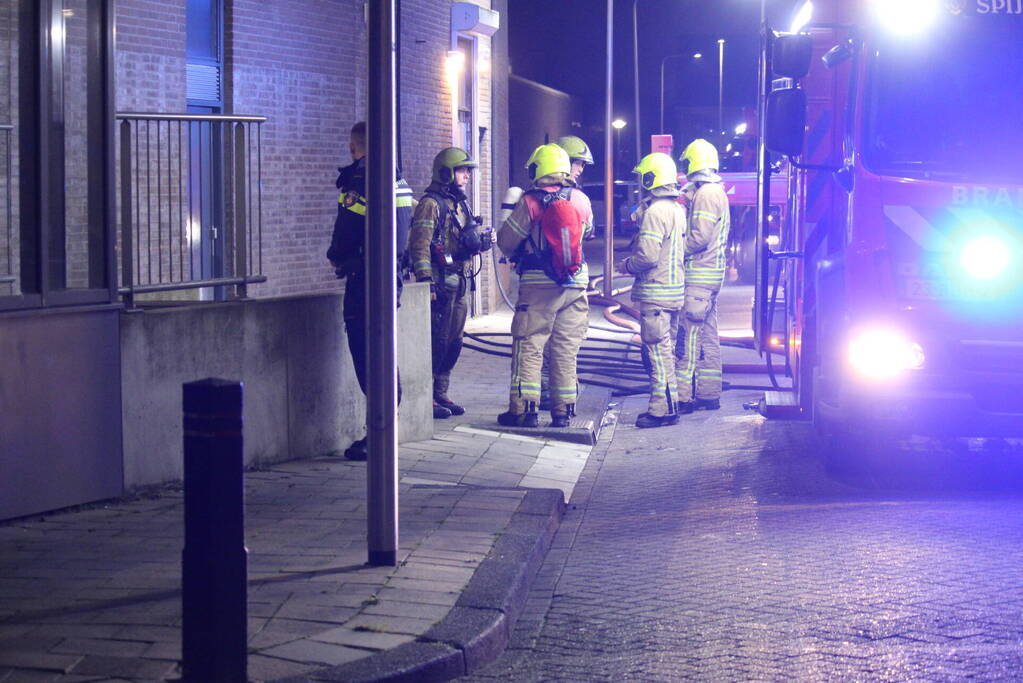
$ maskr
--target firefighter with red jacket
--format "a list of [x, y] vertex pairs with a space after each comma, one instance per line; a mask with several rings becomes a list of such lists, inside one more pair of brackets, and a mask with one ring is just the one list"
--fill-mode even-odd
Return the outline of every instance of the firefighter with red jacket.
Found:
[[587, 195], [572, 187], [570, 158], [567, 152], [555, 143], [537, 147], [526, 166], [534, 185], [520, 199], [497, 233], [497, 242], [502, 252], [516, 264], [519, 275], [519, 293], [511, 328], [513, 347], [509, 409], [497, 417], [500, 425], [538, 427], [537, 405], [540, 399], [540, 375], [544, 345], [550, 340], [551, 372], [551, 427], [567, 427], [574, 412], [578, 391], [576, 372], [577, 355], [588, 328], [588, 271], [580, 251], [579, 270], [562, 281], [554, 280], [545, 260], [545, 245], [541, 225], [544, 209], [540, 207], [541, 198], [559, 197], [573, 207], [575, 219], [585, 234], [592, 230], [592, 210]]
[[730, 226], [729, 201], [718, 172], [719, 165], [717, 149], [706, 140], [696, 139], [688, 146], [681, 157], [682, 172], [686, 174], [687, 183], [682, 192], [687, 200], [689, 215], [685, 251], [685, 293], [684, 316], [676, 348], [679, 365], [678, 379], [679, 413], [686, 414], [698, 409], [719, 410], [722, 387], [722, 367], [718, 326], [717, 300], [726, 272], [726, 251]]

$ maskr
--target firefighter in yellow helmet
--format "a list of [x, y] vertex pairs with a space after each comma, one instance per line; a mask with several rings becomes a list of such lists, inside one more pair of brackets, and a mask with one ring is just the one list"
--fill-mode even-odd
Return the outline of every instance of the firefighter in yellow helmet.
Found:
[[718, 173], [719, 163], [717, 149], [706, 140], [698, 139], [688, 145], [681, 158], [681, 169], [688, 181], [682, 191], [688, 203], [688, 228], [685, 244], [685, 293], [684, 316], [676, 350], [679, 362], [678, 384], [680, 413], [690, 413], [697, 409], [715, 410], [719, 408], [722, 388], [722, 367], [718, 329], [717, 298], [726, 273], [726, 250], [730, 225], [729, 201]]
[[570, 179], [579, 186], [579, 180], [587, 165], [593, 165], [594, 161], [592, 154], [587, 144], [580, 137], [570, 135], [560, 137], [555, 143], [568, 153], [571, 163]]
[[[594, 162], [592, 154], [587, 144], [580, 137], [570, 135], [560, 137], [555, 143], [567, 153], [571, 162], [570, 179], [577, 187], [581, 185], [580, 178], [587, 165], [592, 165]], [[544, 347], [541, 374], [541, 396], [538, 406], [540, 410], [550, 410], [551, 406], [550, 379], [550, 340]]]
[[467, 203], [465, 189], [477, 164], [464, 149], [449, 147], [436, 154], [433, 164], [432, 181], [416, 207], [409, 237], [409, 255], [417, 281], [431, 283], [431, 330], [433, 373], [433, 417], [441, 419], [465, 413], [464, 408], [451, 400], [448, 395], [450, 376], [460, 354], [467, 313], [467, 282], [472, 276], [472, 261], [477, 255], [490, 248], [492, 242], [490, 232], [482, 230]]
[[637, 417], [636, 426], [642, 428], [672, 425], [678, 423], [675, 345], [683, 307], [685, 286], [684, 253], [686, 230], [686, 211], [678, 201], [679, 193], [676, 164], [668, 154], [652, 153], [643, 158], [632, 172], [640, 174], [641, 186], [650, 193], [641, 206], [642, 220], [632, 255], [618, 265], [619, 273], [636, 276], [631, 298], [639, 304], [641, 315], [641, 336], [650, 360], [650, 397], [647, 411]]
[[[502, 252], [514, 262], [519, 276], [519, 292], [511, 328], [513, 345], [509, 410], [498, 416], [498, 423], [507, 426], [538, 427], [537, 405], [540, 399], [540, 374], [543, 349], [549, 338], [551, 345], [551, 426], [567, 427], [574, 412], [577, 395], [576, 358], [588, 326], [588, 302], [585, 292], [588, 285], [588, 271], [581, 254], [582, 234], [592, 231], [592, 210], [587, 196], [572, 185], [570, 156], [558, 145], [548, 143], [537, 148], [526, 164], [533, 185], [520, 199], [497, 233], [497, 242]], [[551, 255], [560, 246], [549, 243], [544, 236], [544, 217], [552, 211], [559, 216], [570, 216], [574, 223], [565, 227], [564, 235], [579, 230], [573, 242], [580, 248], [562, 252], [565, 262], [575, 259], [568, 275], [554, 267]]]

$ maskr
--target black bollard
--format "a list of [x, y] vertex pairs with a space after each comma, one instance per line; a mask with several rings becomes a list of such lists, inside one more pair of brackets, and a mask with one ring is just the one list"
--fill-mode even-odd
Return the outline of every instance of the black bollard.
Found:
[[244, 507], [242, 409], [242, 383], [211, 378], [183, 384], [184, 442], [185, 544], [182, 556], [182, 681], [243, 682], [247, 680], [247, 551], [244, 545]]

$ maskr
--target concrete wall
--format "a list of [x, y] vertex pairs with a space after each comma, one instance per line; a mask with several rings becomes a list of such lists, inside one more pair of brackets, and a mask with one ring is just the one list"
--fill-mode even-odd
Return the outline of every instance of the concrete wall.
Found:
[[[121, 327], [123, 408], [124, 487], [129, 488], [182, 478], [182, 437], [181, 384], [212, 376], [244, 382], [244, 429], [246, 466], [317, 456], [344, 448], [365, 433], [365, 403], [356, 381], [341, 314], [341, 294], [325, 294], [155, 309], [123, 314]], [[426, 285], [406, 285], [399, 311], [399, 360], [404, 398], [399, 412], [401, 441], [429, 439], [432, 435], [431, 361], [429, 339], [429, 291]]]
[[111, 309], [91, 311], [5, 314], [0, 320], [0, 520], [121, 495], [122, 482], [120, 452], [120, 371], [118, 359], [118, 311]]

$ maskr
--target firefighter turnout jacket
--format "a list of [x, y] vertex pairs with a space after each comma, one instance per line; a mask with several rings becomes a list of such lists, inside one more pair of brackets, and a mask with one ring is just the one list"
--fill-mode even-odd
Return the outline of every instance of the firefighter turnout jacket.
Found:
[[[469, 214], [465, 201], [467, 196], [449, 185], [433, 182], [427, 188], [416, 207], [409, 236], [409, 255], [416, 280], [441, 284], [450, 278], [455, 285], [459, 276], [464, 275], [468, 259], [473, 256], [463, 253], [459, 239], [460, 231], [475, 219]], [[443, 259], [444, 255], [451, 256], [451, 264], [447, 265]], [[437, 225], [443, 214], [444, 225]]]
[[633, 253], [625, 262], [625, 269], [636, 277], [632, 292], [632, 299], [637, 302], [654, 304], [669, 309], [679, 309], [683, 306], [686, 275], [684, 260], [685, 241], [687, 230], [685, 209], [677, 201], [679, 190], [675, 187], [657, 187], [652, 190], [643, 207], [641, 229], [637, 236]]
[[688, 229], [685, 241], [685, 281], [687, 289], [697, 288], [713, 292], [720, 291], [726, 271], [726, 249], [730, 226], [729, 202], [719, 175], [710, 171], [693, 174], [683, 191], [689, 199]]

